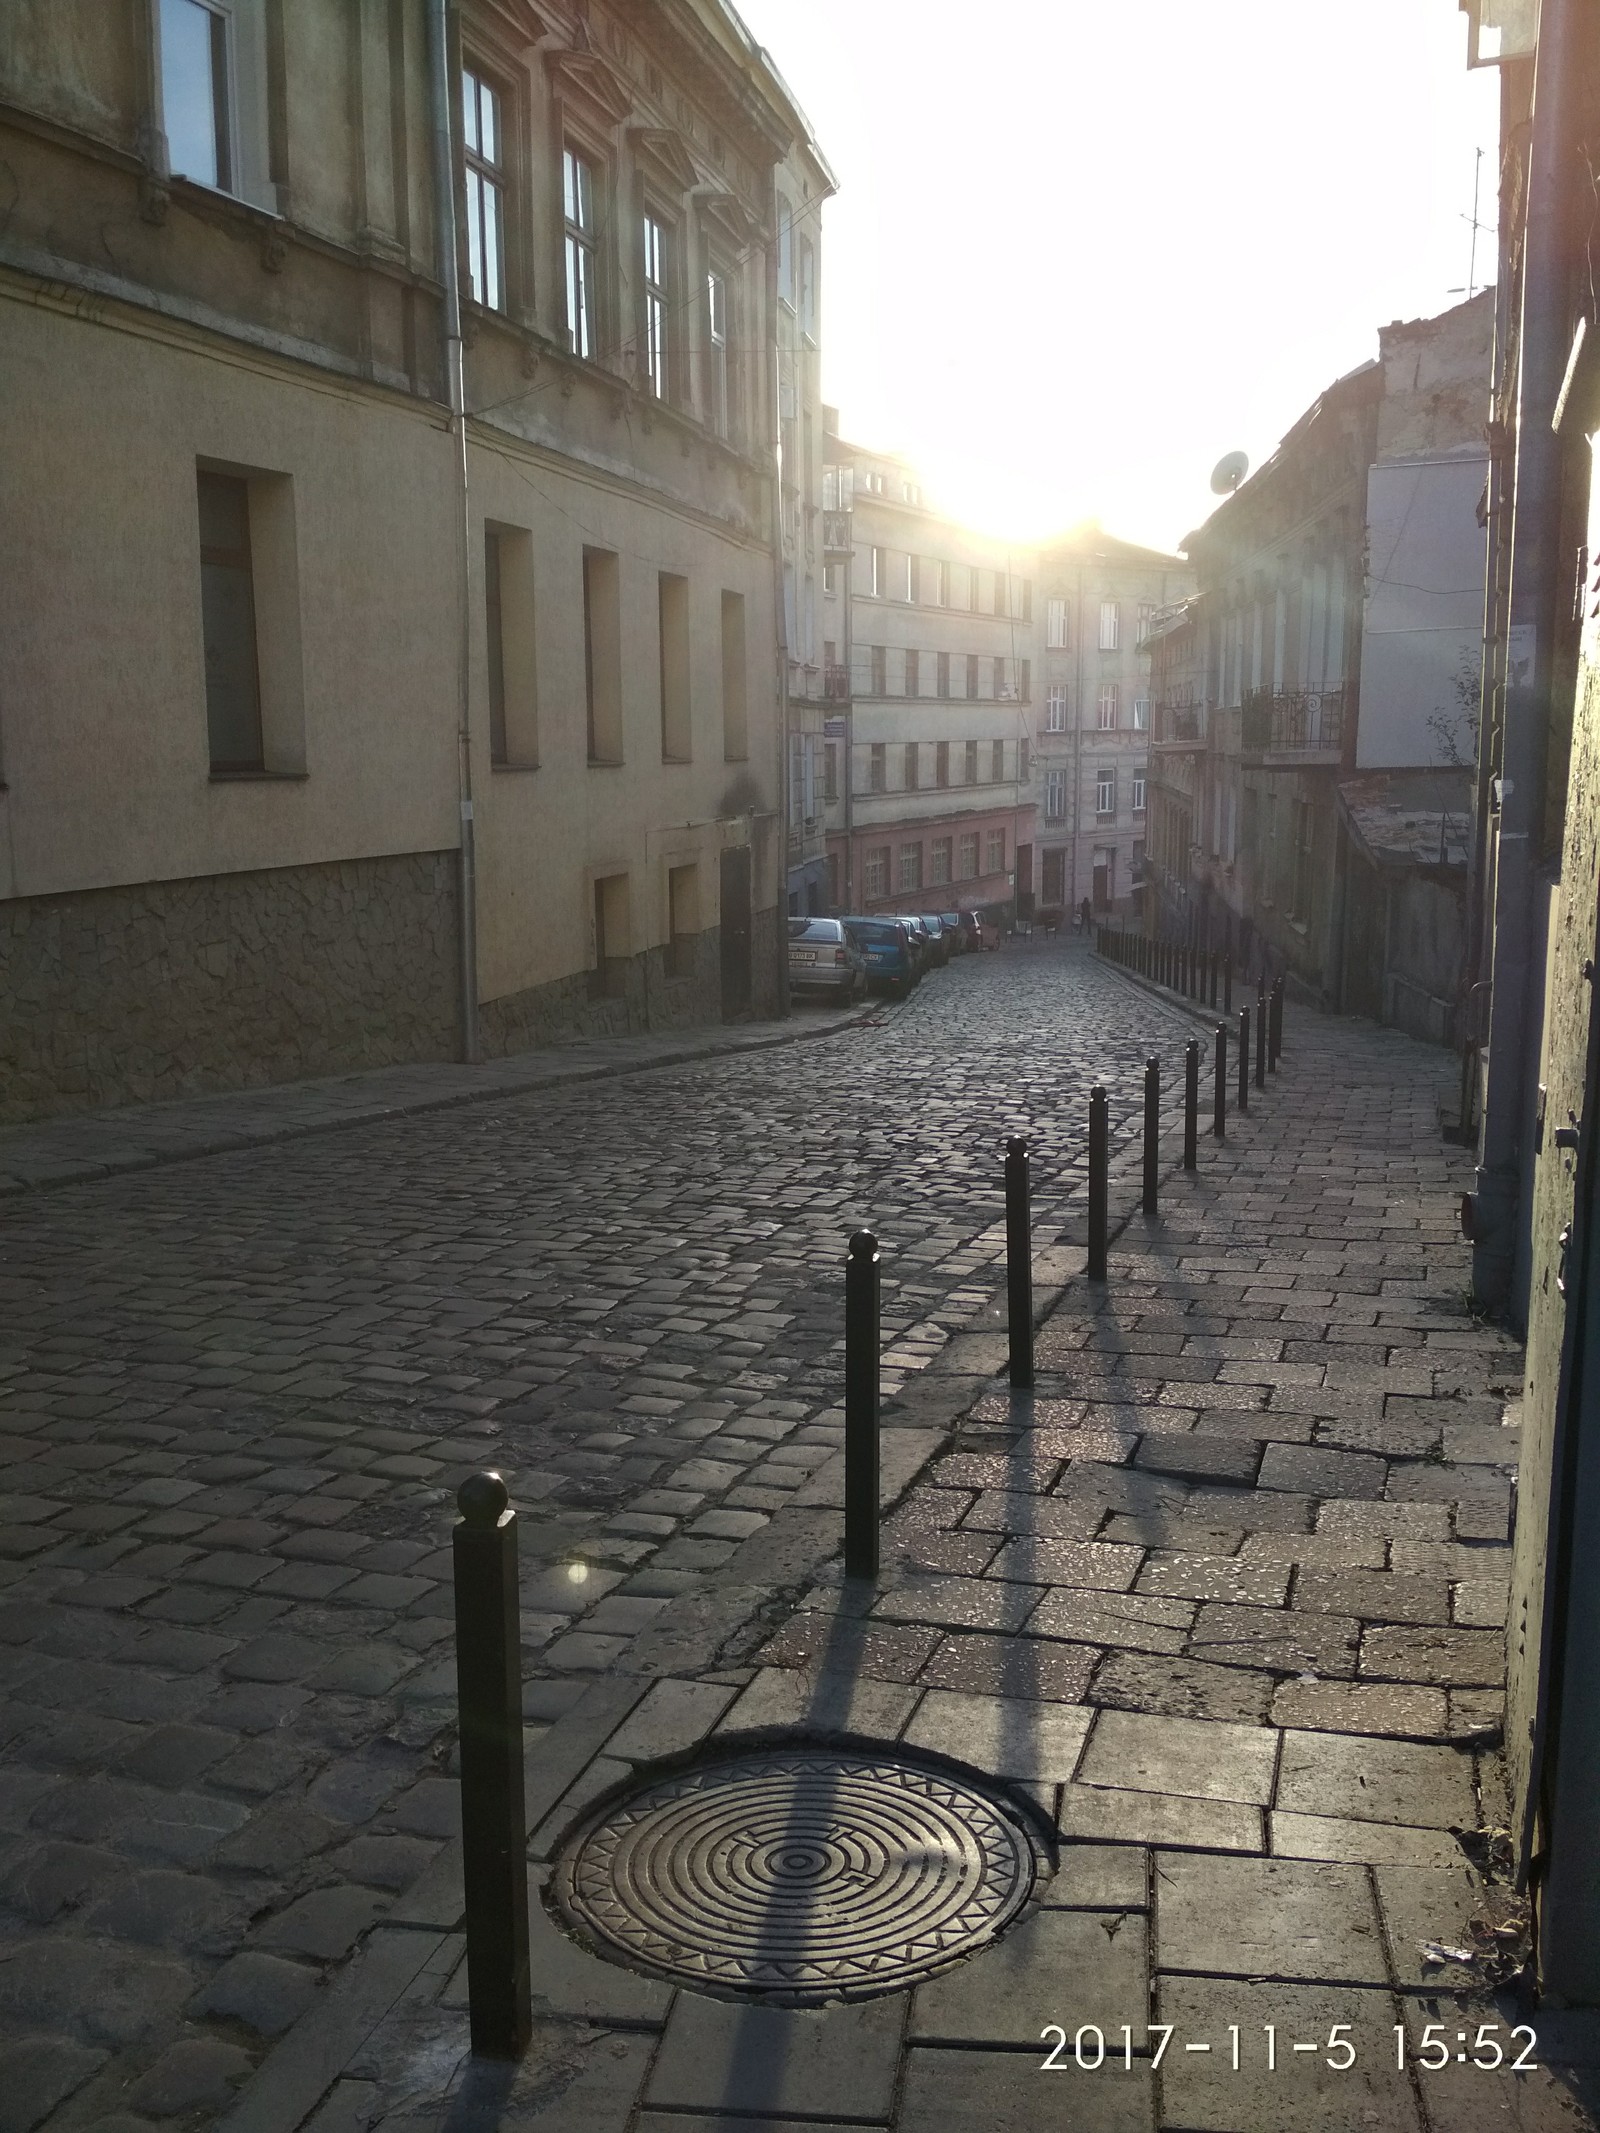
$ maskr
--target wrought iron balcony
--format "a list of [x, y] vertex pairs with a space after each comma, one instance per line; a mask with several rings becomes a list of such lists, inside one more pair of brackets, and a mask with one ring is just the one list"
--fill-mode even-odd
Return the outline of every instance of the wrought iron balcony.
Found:
[[825, 558], [849, 557], [853, 550], [852, 515], [851, 511], [825, 509], [823, 513], [823, 542]]
[[1203, 704], [1192, 703], [1173, 706], [1159, 704], [1153, 707], [1153, 743], [1158, 746], [1195, 746], [1205, 743], [1207, 729], [1206, 708]]
[[1342, 687], [1318, 692], [1278, 692], [1263, 689], [1246, 693], [1242, 707], [1241, 750], [1245, 756], [1290, 758], [1308, 762], [1336, 763], [1341, 759], [1344, 735], [1344, 691]]
[[827, 701], [847, 702], [851, 696], [849, 668], [845, 664], [833, 663], [824, 668], [824, 693]]

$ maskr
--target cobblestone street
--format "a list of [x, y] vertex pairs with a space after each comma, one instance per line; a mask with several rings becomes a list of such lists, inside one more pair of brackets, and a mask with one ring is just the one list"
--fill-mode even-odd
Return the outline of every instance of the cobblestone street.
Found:
[[[998, 1153], [1005, 1132], [1034, 1135], [1036, 1234], [1055, 1237], [1078, 1179], [1087, 1088], [1103, 1072], [1125, 1118], [1150, 1046], [1174, 1080], [1186, 1025], [1066, 944], [960, 960], [865, 1026], [790, 1046], [311, 1137], [9, 1199], [0, 1254], [0, 1386], [5, 1471], [0, 2016], [9, 2125], [147, 2121], [203, 2124], [376, 1917], [404, 1913], [455, 1824], [449, 1539], [454, 1487], [469, 1469], [499, 1464], [521, 1508], [530, 1738], [619, 1663], [633, 1676], [704, 1666], [767, 1594], [808, 1573], [837, 1540], [842, 1248], [850, 1228], [871, 1221], [885, 1244], [886, 1417], [890, 1482], [930, 1448], [920, 1373], [992, 1292], [1002, 1240]], [[759, 1538], [782, 1506], [789, 1556]], [[993, 1332], [975, 1336], [984, 1372], [1000, 1357]]]

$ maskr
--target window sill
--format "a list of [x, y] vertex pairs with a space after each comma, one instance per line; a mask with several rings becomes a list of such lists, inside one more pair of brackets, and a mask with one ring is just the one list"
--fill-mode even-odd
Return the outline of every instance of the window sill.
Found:
[[592, 768], [618, 769], [624, 767], [624, 758], [598, 758], [591, 756], [587, 758], [587, 767]]
[[224, 769], [212, 768], [209, 773], [209, 782], [214, 784], [258, 782], [307, 782], [309, 775], [306, 771], [288, 771], [264, 769]]
[[693, 759], [691, 755], [663, 753], [661, 760], [664, 767], [687, 767], [692, 765]]
[[522, 774], [535, 772], [541, 767], [537, 761], [499, 761], [491, 763], [491, 773], [495, 776], [506, 774]]

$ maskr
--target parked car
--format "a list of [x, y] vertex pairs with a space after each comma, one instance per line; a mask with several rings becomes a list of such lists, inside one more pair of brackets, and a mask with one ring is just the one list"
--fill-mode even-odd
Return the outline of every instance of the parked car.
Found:
[[940, 967], [947, 965], [954, 951], [953, 943], [943, 918], [937, 914], [922, 914], [922, 922], [929, 931], [932, 939], [934, 960]]
[[919, 974], [908, 930], [902, 920], [886, 917], [848, 917], [841, 923], [863, 957], [868, 988], [902, 998], [906, 997], [917, 982]]
[[934, 939], [925, 919], [919, 914], [899, 914], [902, 924], [906, 927], [912, 942], [913, 949], [918, 958], [919, 974], [933, 967], [937, 960]]
[[960, 924], [970, 950], [980, 950], [986, 945], [983, 921], [980, 913], [975, 910], [963, 910], [960, 914]]
[[816, 989], [850, 1001], [866, 988], [867, 966], [861, 951], [838, 919], [792, 917], [788, 923], [788, 971], [791, 990]]
[[959, 955], [968, 951], [972, 944], [966, 930], [962, 925], [961, 914], [957, 911], [939, 914], [950, 945], [951, 953]]

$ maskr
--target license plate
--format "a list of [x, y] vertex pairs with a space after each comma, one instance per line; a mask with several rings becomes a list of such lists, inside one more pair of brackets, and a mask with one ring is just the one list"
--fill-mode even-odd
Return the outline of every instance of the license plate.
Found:
[[816, 962], [816, 951], [809, 949], [798, 949], [791, 952], [791, 960], [806, 962]]

